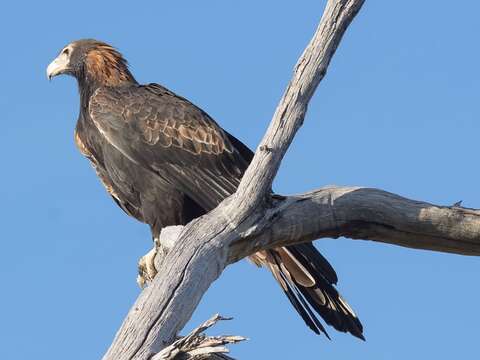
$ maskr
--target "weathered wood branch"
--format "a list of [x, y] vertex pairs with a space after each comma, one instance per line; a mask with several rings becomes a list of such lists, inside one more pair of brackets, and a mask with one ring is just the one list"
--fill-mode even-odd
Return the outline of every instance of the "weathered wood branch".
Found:
[[345, 31], [363, 4], [364, 0], [329, 0], [317, 31], [296, 65], [292, 79], [275, 113], [269, 128], [244, 176], [237, 192], [208, 214], [191, 222], [182, 229], [172, 248], [158, 266], [159, 273], [149, 287], [143, 291], [130, 311], [103, 360], [146, 360], [158, 355], [177, 339], [177, 335], [190, 318], [204, 293], [228, 264], [244, 257], [259, 249], [312, 240], [322, 237], [336, 237], [343, 236], [381, 241], [404, 246], [474, 255], [480, 255], [480, 223], [478, 211], [454, 207], [443, 207], [410, 200], [378, 190], [357, 188], [325, 188], [307, 194], [280, 199], [270, 195], [271, 185], [284, 155], [303, 121], [310, 98], [326, 72], [327, 67]]
[[[480, 256], [480, 210], [464, 208], [457, 205], [449, 206], [441, 206], [409, 199], [384, 191], [370, 188], [329, 186], [303, 194], [285, 197], [281, 200], [272, 199], [272, 206], [265, 212], [265, 216], [252, 226], [238, 234], [239, 238], [231, 244], [229, 262], [234, 262], [263, 249], [272, 248], [325, 238], [336, 238], [341, 237], [382, 242], [412, 248], [476, 256]], [[162, 234], [162, 239], [172, 247], [178, 240], [182, 227], [178, 226]]]

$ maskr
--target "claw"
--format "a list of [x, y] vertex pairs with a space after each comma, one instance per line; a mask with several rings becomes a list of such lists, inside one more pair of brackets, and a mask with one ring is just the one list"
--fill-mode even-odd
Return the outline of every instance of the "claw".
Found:
[[142, 290], [147, 284], [153, 280], [157, 272], [155, 265], [155, 258], [157, 254], [157, 246], [155, 245], [150, 251], [139, 260], [138, 265], [138, 270], [137, 283]]

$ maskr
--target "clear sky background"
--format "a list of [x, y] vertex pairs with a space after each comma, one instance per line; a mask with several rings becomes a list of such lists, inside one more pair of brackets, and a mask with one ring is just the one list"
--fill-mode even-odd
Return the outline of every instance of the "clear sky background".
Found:
[[[158, 82], [183, 95], [210, 113], [223, 126], [254, 149], [265, 130], [297, 59], [313, 33], [323, 10], [324, 1], [210, 1], [107, 2], [84, 0], [80, 2], [50, 1], [4, 2], [0, 14], [1, 53], [0, 130], [1, 175], [0, 180], [0, 287], [0, 359], [100, 359], [139, 292], [135, 281], [137, 260], [152, 247], [148, 227], [126, 216], [107, 195], [89, 164], [74, 147], [73, 131], [78, 113], [78, 95], [74, 78], [62, 77], [47, 82], [44, 69], [67, 42], [92, 36], [117, 46], [131, 63], [132, 71], [140, 82]], [[480, 56], [478, 20], [479, 1], [395, 1], [369, 0], [352, 24], [312, 102], [304, 124], [287, 155], [275, 183], [275, 191], [289, 195], [329, 184], [377, 187], [411, 198], [447, 205], [463, 199], [464, 206], [480, 208], [478, 152], [479, 121]], [[406, 249], [372, 242], [324, 239], [315, 243], [339, 272], [339, 289], [358, 313], [365, 327], [366, 343], [329, 328], [332, 341], [312, 333], [292, 309], [269, 273], [242, 261], [229, 267], [204, 297], [187, 330], [217, 312], [236, 319], [217, 327], [211, 333], [230, 333], [248, 336], [251, 340], [232, 348], [232, 354], [240, 359], [261, 358], [268, 349], [270, 359], [431, 359], [474, 358], [478, 352], [480, 313], [480, 259]]]

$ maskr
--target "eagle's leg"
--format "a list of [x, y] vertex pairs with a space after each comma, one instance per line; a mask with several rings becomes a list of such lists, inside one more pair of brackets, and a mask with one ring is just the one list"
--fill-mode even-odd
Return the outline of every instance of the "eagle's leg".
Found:
[[138, 269], [137, 284], [142, 288], [144, 288], [146, 284], [152, 281], [157, 273], [157, 270], [155, 264], [155, 259], [158, 253], [159, 253], [160, 243], [158, 239], [154, 239], [154, 245], [152, 249], [145, 255], [141, 257], [138, 263]]
[[177, 225], [171, 226], [164, 227], [158, 235], [153, 235], [154, 247], [138, 261], [138, 270], [137, 283], [142, 288], [153, 280], [158, 271], [157, 270], [155, 263], [159, 264], [161, 259], [165, 257], [178, 239], [183, 229], [183, 225]]

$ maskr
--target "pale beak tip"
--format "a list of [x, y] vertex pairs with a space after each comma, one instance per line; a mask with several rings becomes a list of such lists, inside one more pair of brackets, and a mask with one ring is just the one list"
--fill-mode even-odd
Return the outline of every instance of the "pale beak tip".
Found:
[[59, 62], [58, 59], [56, 59], [51, 63], [49, 64], [46, 70], [47, 79], [50, 80], [57, 75], [61, 73], [62, 67], [62, 65], [57, 62]]

